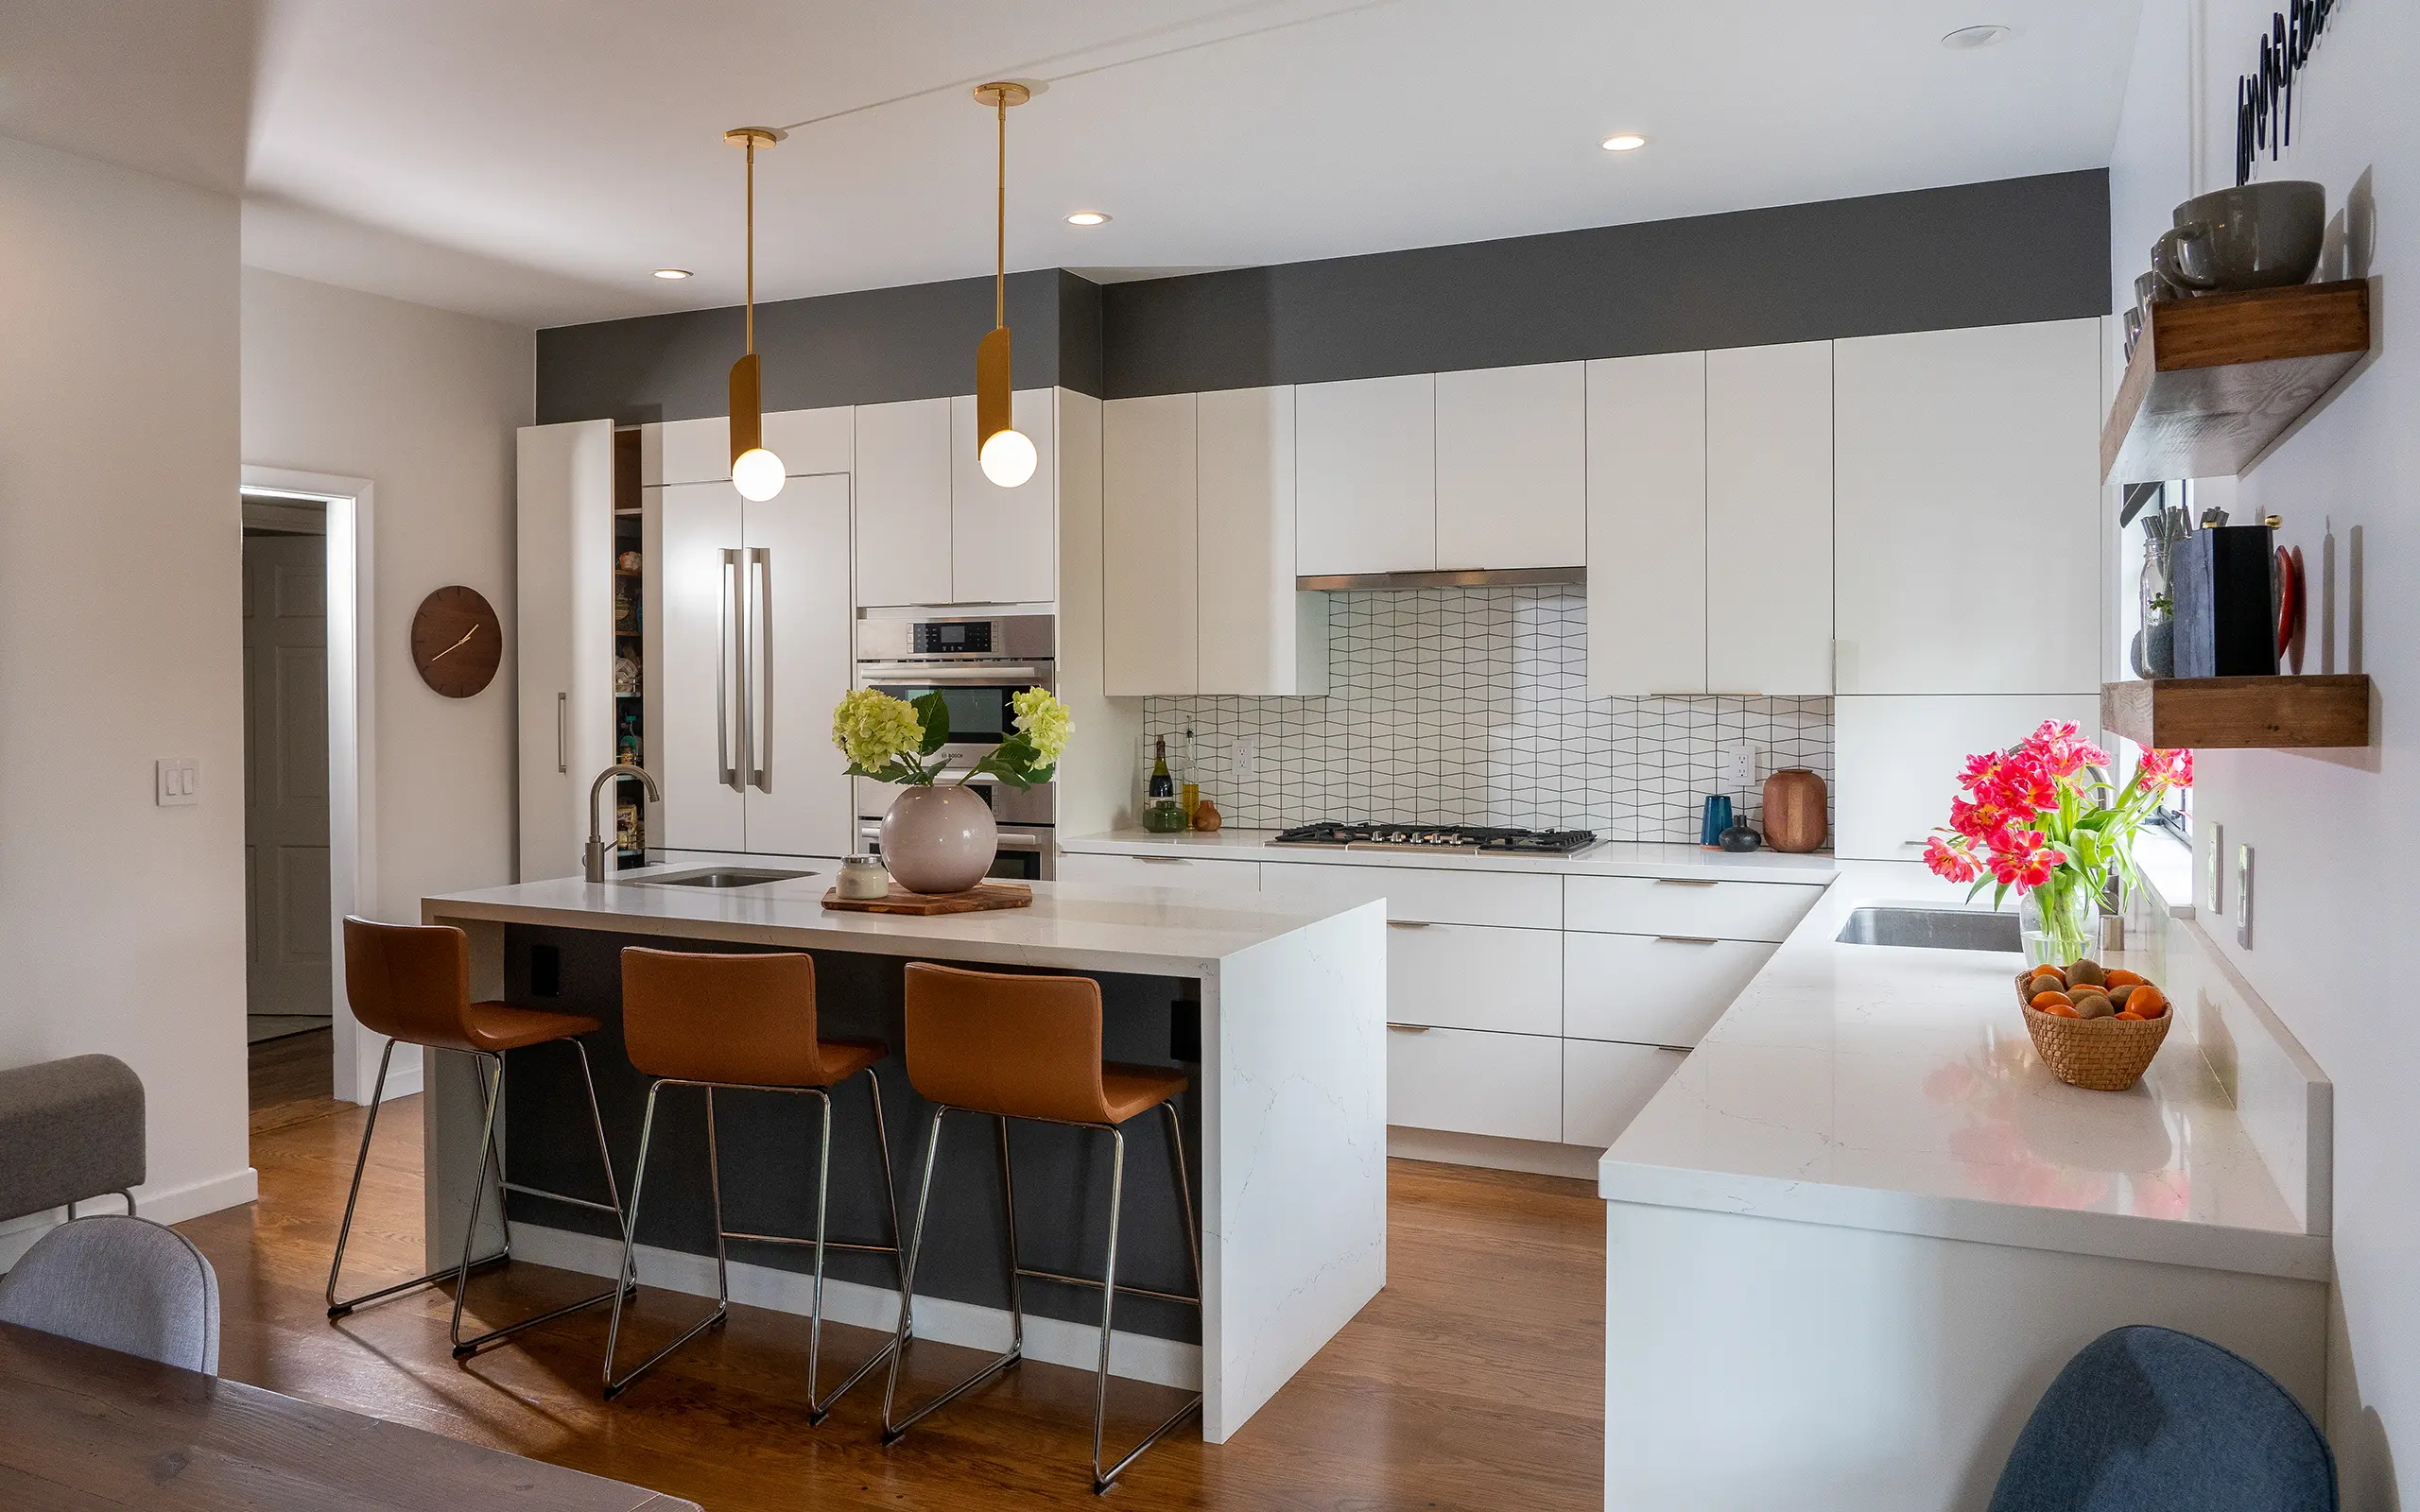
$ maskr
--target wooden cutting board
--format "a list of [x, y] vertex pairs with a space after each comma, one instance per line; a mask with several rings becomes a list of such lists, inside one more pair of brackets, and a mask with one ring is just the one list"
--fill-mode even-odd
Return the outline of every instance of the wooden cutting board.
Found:
[[835, 887], [826, 893], [821, 902], [826, 909], [910, 916], [937, 916], [1028, 907], [1033, 902], [1032, 888], [1021, 883], [987, 881], [965, 892], [941, 895], [919, 894], [907, 890], [893, 881], [886, 897], [862, 900], [841, 898]]

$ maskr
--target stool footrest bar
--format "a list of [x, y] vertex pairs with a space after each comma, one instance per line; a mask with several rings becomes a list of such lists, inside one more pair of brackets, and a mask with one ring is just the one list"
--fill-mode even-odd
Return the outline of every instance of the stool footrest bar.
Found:
[[618, 1220], [622, 1215], [619, 1207], [508, 1181], [502, 1184], [506, 1193], [516, 1194], [615, 1215]]
[[[1104, 1285], [1100, 1280], [1063, 1273], [1019, 1266], [1017, 1272], [1020, 1277], [1046, 1280], [1098, 1291]], [[1119, 1294], [1150, 1297], [1198, 1308], [1201, 1305], [1200, 1298], [1149, 1288], [1118, 1283], [1115, 1289]]]

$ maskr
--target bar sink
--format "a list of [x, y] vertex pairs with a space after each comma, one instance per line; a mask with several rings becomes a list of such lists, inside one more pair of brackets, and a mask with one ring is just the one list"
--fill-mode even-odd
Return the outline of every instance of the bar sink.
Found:
[[738, 888], [813, 875], [809, 871], [747, 868], [716, 868], [692, 871], [630, 879], [639, 885], [711, 888]]
[[1852, 911], [1836, 938], [1839, 943], [1906, 948], [1925, 948], [2014, 954], [2020, 950], [2019, 920], [2014, 912], [1988, 912], [1976, 910], [1879, 906], [1861, 906]]

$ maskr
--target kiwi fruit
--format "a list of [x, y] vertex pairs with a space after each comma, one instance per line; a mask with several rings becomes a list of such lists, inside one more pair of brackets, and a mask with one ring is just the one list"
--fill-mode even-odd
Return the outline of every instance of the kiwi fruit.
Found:
[[2109, 989], [2106, 994], [2122, 1012], [2128, 999], [2136, 988], [2131, 984]]
[[2106, 972], [2099, 963], [2086, 958], [2076, 961], [2067, 971], [2068, 982], [2077, 986], [2100, 986], [2106, 982]]
[[2080, 1019], [2092, 1020], [2114, 1016], [2117, 1010], [2110, 999], [2098, 993], [2090, 993], [2077, 999], [2073, 1005]]

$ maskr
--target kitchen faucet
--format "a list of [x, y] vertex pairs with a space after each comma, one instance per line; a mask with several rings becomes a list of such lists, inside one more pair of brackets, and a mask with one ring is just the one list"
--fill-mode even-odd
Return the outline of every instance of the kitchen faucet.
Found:
[[649, 800], [662, 801], [662, 793], [656, 779], [642, 767], [625, 764], [617, 764], [601, 772], [593, 783], [589, 801], [591, 825], [584, 851], [584, 878], [589, 884], [602, 884], [607, 880], [609, 850], [603, 835], [598, 805], [600, 797], [611, 781], [622, 777], [635, 777], [643, 782]]

